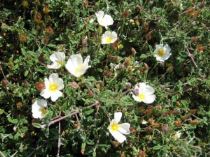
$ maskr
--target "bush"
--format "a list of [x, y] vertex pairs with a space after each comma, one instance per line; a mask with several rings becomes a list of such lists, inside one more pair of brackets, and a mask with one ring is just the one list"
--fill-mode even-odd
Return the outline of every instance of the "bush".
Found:
[[[210, 137], [209, 126], [210, 79], [209, 74], [210, 64], [209, 57], [210, 35], [210, 3], [206, 1], [159, 0], [141, 1], [135, 0], [131, 1], [115, 0], [109, 1], [67, 0], [41, 0], [27, 1], [3, 0], [0, 4], [0, 69], [1, 73], [0, 98], [0, 114], [1, 118], [0, 127], [0, 156], [15, 156], [19, 157], [42, 156], [95, 156], [99, 157], [108, 156], [130, 157], [135, 156], [141, 157], [150, 156], [164, 157], [169, 156], [185, 157], [194, 156], [209, 156], [209, 142]], [[41, 111], [45, 114], [43, 118], [35, 118], [32, 114], [32, 105], [39, 99], [44, 99], [40, 94], [46, 86], [45, 81], [52, 73], [57, 73], [64, 82], [63, 95], [54, 102], [47, 98], [48, 107]], [[75, 77], [64, 66], [59, 69], [50, 69], [46, 66], [51, 64], [50, 57], [56, 51], [64, 52], [67, 60], [73, 54], [81, 54], [83, 58], [90, 56], [89, 67], [85, 74], [80, 77]], [[122, 123], [126, 122], [130, 124], [130, 134], [126, 136], [126, 141], [122, 143], [117, 142], [109, 132], [108, 127], [116, 112], [122, 112]], [[101, 44], [101, 36], [107, 30], [97, 22], [95, 13], [102, 10], [114, 19], [114, 24], [106, 29], [114, 31], [118, 34], [118, 40], [112, 44]], [[156, 100], [151, 104], [147, 104], [133, 100], [135, 85], [143, 81], [155, 89]], [[171, 49], [171, 55], [168, 60], [159, 63], [154, 56], [155, 46], [160, 44], [169, 45]]]

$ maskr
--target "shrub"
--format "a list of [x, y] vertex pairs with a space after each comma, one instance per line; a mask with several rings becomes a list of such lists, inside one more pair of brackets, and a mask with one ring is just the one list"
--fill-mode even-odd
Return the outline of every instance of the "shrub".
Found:
[[[210, 31], [210, 3], [206, 1], [188, 1], [176, 0], [164, 1], [160, 0], [140, 1], [135, 0], [131, 1], [115, 0], [109, 1], [67, 0], [41, 0], [27, 1], [3, 0], [0, 4], [0, 69], [1, 73], [0, 98], [0, 114], [1, 118], [0, 127], [0, 156], [63, 156], [67, 157], [76, 156], [95, 156], [99, 157], [108, 156], [136, 156], [140, 157], [151, 156], [180, 156], [184, 157], [195, 156], [209, 156], [209, 123], [210, 113], [209, 109], [210, 95], [209, 59]], [[69, 68], [49, 69], [47, 65], [51, 64], [50, 56], [57, 51], [64, 52], [66, 57], [65, 62], [74, 54], [80, 54], [84, 58], [90, 56], [89, 67], [79, 76], [71, 73], [71, 68], [77, 68], [70, 64]], [[40, 99], [44, 99], [40, 94], [46, 86], [45, 81], [52, 73], [56, 73], [63, 80], [64, 88], [58, 90], [64, 95], [53, 101], [46, 96], [47, 106], [38, 106], [35, 114], [40, 111], [44, 115], [32, 115], [32, 105]], [[126, 135], [126, 141], [119, 143], [109, 132], [108, 127], [116, 112], [122, 112], [122, 123], [126, 122], [130, 124], [130, 134]], [[167, 45], [171, 48], [169, 59], [160, 62], [154, 56], [155, 47], [160, 44]], [[143, 101], [147, 93], [140, 94], [142, 87], [136, 86], [139, 82], [144, 82], [156, 91], [152, 93], [156, 97], [154, 101], [148, 104]], [[99, 25], [95, 14], [100, 9], [113, 18], [114, 23], [106, 28]], [[101, 44], [101, 37], [105, 31], [115, 31], [119, 40], [103, 39], [110, 44]], [[133, 99], [136, 93], [139, 97], [139, 103]], [[111, 37], [117, 37], [113, 33]]]

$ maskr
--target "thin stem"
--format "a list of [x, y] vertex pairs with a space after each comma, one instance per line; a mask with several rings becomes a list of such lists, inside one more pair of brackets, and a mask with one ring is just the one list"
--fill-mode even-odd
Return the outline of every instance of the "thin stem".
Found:
[[72, 111], [72, 112], [64, 116], [59, 118], [52, 121], [48, 124], [48, 127], [62, 120], [72, 116], [73, 115], [77, 114], [80, 112], [78, 111]]
[[[63, 120], [74, 115], [79, 113], [79, 110], [74, 110], [76, 111], [73, 111], [66, 115], [62, 117], [58, 118], [57, 119], [53, 118], [55, 120], [50, 121], [47, 126], [49, 127], [54, 124], [61, 121], [62, 120]], [[100, 106], [100, 104], [97, 100], [95, 103], [89, 106], [82, 108], [83, 109], [91, 108], [92, 107], [96, 106]], [[44, 128], [46, 125], [43, 125]]]
[[187, 51], [188, 52], [184, 51], [187, 53], [188, 57], [190, 57], [192, 62], [197, 69], [198, 67], [194, 59], [194, 55], [190, 53], [191, 52], [187, 49], [189, 48], [186, 49]]
[[[58, 146], [57, 153], [57, 157], [60, 157], [60, 153], [61, 139], [61, 123], [59, 120], [58, 131], [58, 143], [57, 148]], [[61, 115], [61, 114], [62, 113], [58, 114]]]

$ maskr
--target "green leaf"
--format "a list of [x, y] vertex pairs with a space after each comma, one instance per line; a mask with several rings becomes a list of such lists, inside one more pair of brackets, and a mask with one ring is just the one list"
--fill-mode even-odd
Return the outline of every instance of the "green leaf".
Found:
[[0, 115], [4, 113], [5, 111], [2, 109], [0, 109]]

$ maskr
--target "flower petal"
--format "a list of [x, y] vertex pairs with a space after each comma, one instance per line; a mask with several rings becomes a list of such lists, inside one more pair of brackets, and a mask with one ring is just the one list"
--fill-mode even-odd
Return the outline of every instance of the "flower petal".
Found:
[[138, 102], [142, 102], [142, 100], [137, 96], [133, 94], [132, 96], [134, 100]]
[[122, 112], [115, 112], [114, 115], [114, 121], [117, 123], [119, 123], [121, 119], [122, 115]]
[[117, 131], [110, 131], [110, 132], [115, 139], [116, 140], [120, 143], [123, 143], [126, 139], [126, 137], [121, 133]]
[[[90, 60], [90, 56], [87, 56], [84, 61], [84, 65], [88, 65], [88, 64]], [[89, 65], [89, 67], [90, 67], [90, 66]]]
[[63, 96], [63, 93], [61, 91], [57, 91], [51, 94], [51, 99], [54, 103], [59, 97]]
[[109, 15], [105, 15], [104, 17], [105, 25], [108, 26], [113, 24], [114, 22], [111, 16]]
[[47, 101], [43, 99], [37, 99], [32, 105], [32, 116], [35, 118], [40, 118], [40, 119], [44, 117], [45, 115], [44, 116], [40, 110], [41, 109], [47, 107]]
[[81, 55], [82, 54], [75, 54], [70, 56], [70, 61], [72, 64], [72, 65], [76, 66], [74, 65], [82, 64], [83, 63], [83, 59]]
[[56, 62], [54, 62], [50, 65], [47, 65], [47, 68], [52, 69], [58, 69], [62, 66]]
[[52, 73], [49, 77], [49, 81], [52, 82], [56, 82], [58, 78], [59, 78], [57, 73]]
[[41, 90], [43, 91], [39, 94], [46, 99], [48, 99], [49, 98], [51, 94], [50, 93], [47, 89], [43, 89], [45, 90]]
[[171, 50], [170, 46], [168, 44], [164, 45], [164, 47], [165, 51], [169, 53]]
[[49, 82], [48, 78], [46, 78], [44, 79], [45, 89], [47, 86], [48, 88]]
[[57, 60], [57, 57], [55, 53], [54, 52], [51, 56], [50, 54], [50, 59], [53, 63], [54, 62]]
[[144, 88], [144, 92], [148, 94], [153, 94], [155, 92], [154, 88], [148, 85], [147, 84]]
[[164, 47], [163, 44], [159, 44], [155, 46], [156, 50], [157, 50]]
[[144, 103], [149, 104], [153, 103], [155, 101], [156, 97], [154, 94], [150, 94], [152, 95], [145, 95], [145, 99], [143, 101]]
[[57, 51], [59, 52], [55, 52], [55, 53], [57, 57], [58, 61], [62, 61], [60, 62], [65, 61], [65, 53], [63, 52]]
[[42, 107], [47, 107], [47, 101], [43, 99], [37, 99], [37, 104]]
[[58, 90], [62, 90], [64, 87], [63, 79], [59, 78], [56, 80], [56, 82], [58, 85]]
[[66, 64], [65, 67], [69, 72], [69, 73], [73, 74], [74, 73], [74, 69], [75, 67], [72, 62], [71, 59], [69, 59]]
[[130, 134], [130, 124], [128, 123], [123, 123], [118, 125], [120, 126], [119, 131], [123, 134]]
[[99, 11], [96, 13], [95, 14], [98, 20], [99, 19], [100, 19], [104, 17], [104, 11]]

